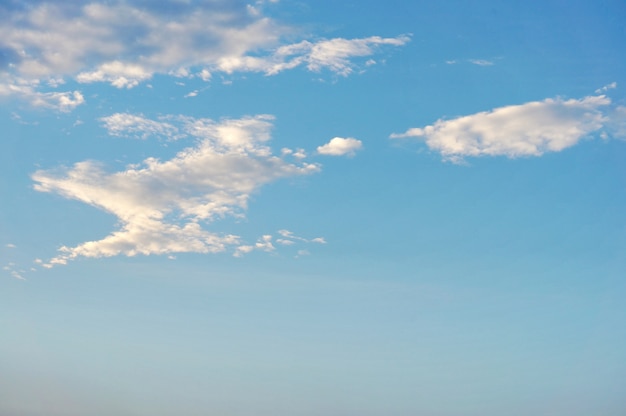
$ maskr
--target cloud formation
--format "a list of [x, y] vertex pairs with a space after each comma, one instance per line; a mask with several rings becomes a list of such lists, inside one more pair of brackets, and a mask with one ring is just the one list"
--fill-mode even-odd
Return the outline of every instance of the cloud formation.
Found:
[[360, 140], [353, 138], [347, 138], [335, 137], [325, 144], [317, 148], [317, 152], [322, 155], [339, 156], [346, 155], [350, 156], [354, 156], [355, 153], [362, 148], [362, 143]]
[[59, 255], [45, 265], [49, 267], [80, 257], [105, 257], [118, 255], [163, 254], [186, 252], [208, 253], [224, 251], [233, 246], [237, 256], [255, 249], [272, 250], [271, 238], [264, 237], [253, 247], [246, 246], [237, 235], [210, 233], [203, 225], [227, 216], [244, 216], [250, 195], [265, 184], [282, 178], [315, 173], [321, 169], [319, 165], [305, 162], [290, 155], [275, 156], [266, 144], [270, 140], [273, 116], [261, 115], [218, 121], [171, 115], [171, 123], [165, 127], [159, 122], [128, 114], [117, 114], [104, 119], [105, 126], [114, 134], [142, 135], [155, 133], [193, 137], [198, 143], [181, 151], [169, 160], [147, 159], [122, 171], [109, 173], [100, 163], [89, 161], [80, 162], [69, 168], [36, 171], [32, 176], [37, 191], [55, 193], [69, 199], [79, 200], [118, 217], [119, 229], [100, 240], [86, 242], [73, 247], [62, 247]]
[[85, 102], [83, 95], [79, 91], [53, 92], [41, 92], [36, 89], [38, 82], [34, 82], [32, 86], [25, 83], [2, 83], [0, 78], [0, 97], [4, 97], [11, 96], [27, 102], [34, 107], [56, 109], [63, 112], [68, 112]]
[[178, 77], [197, 77], [206, 81], [210, 80], [212, 72], [260, 72], [270, 76], [300, 66], [316, 72], [326, 70], [345, 76], [353, 72], [356, 65], [353, 59], [370, 57], [385, 45], [400, 46], [409, 41], [408, 37], [383, 38], [376, 36], [358, 39], [331, 39], [305, 40], [290, 44], [283, 42], [287, 35], [292, 36], [297, 30], [263, 15], [264, 1], [250, 5], [237, 1], [185, 2], [170, 0], [160, 2], [114, 1], [103, 2], [33, 2], [29, 5], [0, 5], [0, 94], [21, 96], [36, 105], [61, 108], [64, 112], [84, 102], [78, 92], [48, 92], [40, 90], [43, 82], [50, 81], [55, 88], [68, 78], [81, 83], [106, 82], [117, 88], [131, 88], [157, 74], [167, 74]]
[[592, 133], [597, 132], [611, 124], [608, 107], [611, 103], [610, 99], [603, 95], [567, 100], [556, 98], [497, 108], [487, 111], [448, 120], [439, 119], [434, 124], [419, 128], [412, 128], [401, 134], [392, 134], [390, 138], [418, 138], [424, 141], [429, 148], [440, 153], [447, 161], [460, 161], [465, 157], [494, 156], [505, 156], [511, 158], [527, 156], [539, 156], [547, 152], [557, 152], [572, 146]]

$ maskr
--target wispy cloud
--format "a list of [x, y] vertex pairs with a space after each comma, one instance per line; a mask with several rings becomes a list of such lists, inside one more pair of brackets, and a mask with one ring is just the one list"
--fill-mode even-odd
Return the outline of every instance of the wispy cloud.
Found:
[[335, 137], [325, 144], [317, 148], [317, 152], [322, 155], [339, 156], [346, 155], [350, 156], [354, 156], [356, 152], [362, 148], [362, 143], [360, 140], [353, 138], [347, 138]]
[[465, 157], [492, 156], [505, 156], [511, 158], [526, 156], [539, 156], [547, 152], [557, 152], [572, 146], [590, 134], [612, 125], [609, 108], [611, 100], [603, 95], [567, 100], [559, 98], [497, 108], [487, 111], [448, 120], [440, 119], [432, 125], [416, 128], [412, 128], [401, 134], [392, 134], [390, 138], [418, 138], [424, 141], [429, 148], [440, 153], [446, 160], [460, 161]]
[[[250, 56], [244, 55], [223, 57], [218, 63], [216, 67], [223, 72], [230, 73], [237, 71], [260, 72], [270, 75], [274, 75], [283, 71], [301, 66], [305, 66], [309, 71], [318, 72], [325, 69], [343, 76], [351, 74], [356, 66], [352, 59], [359, 57], [368, 57], [376, 53], [377, 49], [383, 45], [402, 46], [410, 40], [409, 36], [403, 35], [393, 38], [383, 38], [376, 36], [366, 38], [354, 39], [338, 38], [313, 42], [307, 41], [282, 46], [265, 56]], [[366, 60], [364, 66], [372, 66], [376, 61]]]
[[37, 90], [38, 82], [27, 83], [22, 81], [21, 84], [9, 83], [3, 83], [0, 76], [0, 97], [5, 97], [12, 96], [26, 102], [35, 107], [55, 109], [64, 112], [68, 112], [85, 102], [83, 95], [79, 91], [53, 92], [41, 92]]
[[482, 66], [490, 66], [494, 65], [494, 62], [490, 60], [480, 59], [470, 59], [467, 61], [475, 65]]
[[240, 237], [230, 234], [216, 234], [205, 229], [204, 225], [227, 216], [243, 216], [251, 194], [267, 183], [286, 177], [311, 174], [319, 171], [321, 166], [303, 161], [291, 162], [273, 154], [266, 142], [270, 141], [273, 116], [263, 115], [218, 121], [177, 116], [171, 116], [172, 123], [165, 127], [159, 122], [151, 123], [143, 117], [125, 114], [106, 119], [105, 124], [113, 133], [137, 135], [168, 132], [175, 134], [182, 132], [198, 141], [195, 146], [186, 148], [168, 160], [146, 159], [142, 163], [118, 172], [107, 172], [101, 164], [91, 161], [80, 162], [69, 168], [36, 171], [32, 176], [37, 191], [56, 193], [70, 199], [78, 200], [115, 215], [119, 222], [119, 228], [103, 239], [83, 243], [73, 247], [62, 247], [58, 256], [46, 263], [47, 267], [65, 263], [80, 256], [87, 257], [127, 256], [187, 252], [209, 253], [224, 251], [233, 246], [237, 255], [256, 249], [273, 251], [271, 239], [263, 238], [251, 248], [242, 243]]
[[160, 137], [171, 140], [179, 139], [181, 136], [179, 129], [170, 123], [162, 121], [157, 121], [148, 119], [140, 115], [125, 113], [117, 113], [110, 116], [100, 118], [104, 125], [110, 135], [115, 136], [133, 137], [134, 138], [145, 139], [149, 137]]
[[12, 277], [19, 280], [27, 280], [24, 276], [25, 271], [23, 270], [18, 270], [16, 264], [11, 262], [1, 268], [6, 272]]
[[601, 94], [610, 90], [613, 89], [617, 88], [617, 82], [613, 82], [611, 83], [606, 85], [596, 90], [595, 91], [596, 94]]

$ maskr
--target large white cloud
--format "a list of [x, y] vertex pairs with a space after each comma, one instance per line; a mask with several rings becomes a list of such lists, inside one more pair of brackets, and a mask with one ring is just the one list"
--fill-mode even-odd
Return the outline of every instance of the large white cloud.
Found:
[[[195, 137], [197, 144], [181, 151], [169, 160], [146, 159], [142, 163], [118, 172], [108, 172], [98, 162], [86, 161], [77, 163], [70, 168], [37, 171], [32, 176], [37, 191], [57, 193], [67, 198], [78, 200], [115, 215], [119, 221], [119, 229], [103, 239], [86, 242], [74, 247], [63, 247], [59, 256], [47, 264], [63, 264], [76, 257], [102, 257], [118, 255], [159, 254], [182, 252], [197, 252], [202, 253], [223, 251], [232, 245], [237, 255], [255, 249], [269, 250], [271, 241], [267, 240], [252, 247], [245, 246], [237, 236], [210, 232], [202, 225], [226, 216], [241, 216], [246, 209], [250, 195], [265, 184], [286, 177], [311, 174], [320, 171], [319, 165], [301, 161], [289, 155], [275, 157], [268, 145], [273, 117], [266, 115], [219, 121], [196, 119], [188, 117], [171, 117], [169, 127], [174, 134]], [[114, 115], [103, 120], [106, 126], [117, 134], [123, 134], [121, 125], [110, 126], [117, 120], [132, 120], [141, 122], [128, 124], [129, 134], [136, 135], [140, 126], [145, 126], [148, 133], [155, 127], [141, 116]]]
[[212, 72], [254, 71], [270, 75], [300, 66], [312, 71], [328, 70], [346, 76], [355, 69], [354, 58], [373, 56], [382, 45], [400, 46], [409, 41], [408, 37], [383, 38], [375, 36], [359, 39], [306, 40], [288, 45], [284, 41], [288, 34], [291, 38], [297, 30], [263, 15], [264, 2], [258, 2], [253, 6], [237, 1], [184, 2], [172, 0], [155, 2], [114, 0], [105, 2], [25, 2], [21, 7], [0, 5], [0, 84], [4, 84], [5, 95], [9, 92], [20, 93], [8, 86], [25, 85], [38, 91], [43, 81], [70, 78], [82, 83], [107, 82], [118, 88], [130, 88], [152, 77], [155, 73], [179, 76], [196, 76], [205, 80], [210, 79]]
[[497, 108], [492, 110], [447, 120], [443, 119], [437, 120], [433, 125], [417, 128], [412, 128], [401, 134], [392, 134], [390, 138], [403, 138], [412, 137], [424, 140], [429, 148], [442, 154], [445, 160], [460, 161], [465, 157], [492, 156], [505, 156], [511, 158], [526, 156], [539, 156], [547, 152], [557, 152], [574, 145], [587, 136], [602, 129], [611, 123], [608, 107], [611, 103], [611, 99], [602, 95], [567, 100], [559, 98]]

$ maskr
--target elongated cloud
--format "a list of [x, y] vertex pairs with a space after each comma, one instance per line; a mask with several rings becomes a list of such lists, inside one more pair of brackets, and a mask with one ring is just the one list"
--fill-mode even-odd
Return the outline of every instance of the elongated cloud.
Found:
[[[236, 235], [210, 233], [203, 225], [227, 216], [242, 216], [246, 209], [250, 195], [264, 185], [282, 178], [315, 173], [321, 169], [319, 165], [304, 162], [290, 156], [281, 157], [273, 155], [267, 143], [270, 139], [273, 117], [266, 115], [218, 121], [172, 116], [168, 127], [173, 133], [192, 137], [198, 141], [195, 146], [184, 149], [169, 160], [146, 159], [140, 164], [119, 172], [107, 172], [101, 164], [91, 161], [80, 162], [71, 167], [52, 171], [40, 170], [32, 175], [36, 190], [60, 194], [69, 199], [78, 200], [115, 215], [119, 221], [119, 229], [102, 239], [83, 243], [73, 247], [61, 247], [61, 254], [46, 265], [63, 264], [79, 256], [88, 257], [126, 256], [188, 252], [207, 253], [225, 251], [230, 247], [245, 246]], [[155, 129], [155, 125], [140, 117], [126, 114], [112, 116], [104, 120], [105, 126], [117, 134], [123, 134], [123, 125], [127, 126], [130, 135], [137, 135], [142, 125], [147, 134]], [[270, 240], [257, 247], [270, 249]], [[244, 248], [234, 252], [238, 255], [250, 250]]]
[[465, 157], [492, 156], [505, 156], [511, 158], [527, 156], [539, 156], [547, 152], [557, 152], [572, 146], [584, 138], [612, 124], [610, 114], [615, 113], [608, 108], [612, 101], [604, 95], [566, 100], [559, 98], [497, 108], [493, 110], [447, 120], [441, 119], [430, 125], [418, 128], [412, 128], [401, 134], [392, 134], [390, 138], [418, 138], [424, 141], [429, 148], [442, 154], [445, 160], [460, 161]]
[[[355, 59], [369, 57], [385, 46], [400, 46], [409, 41], [408, 37], [383, 38], [376, 36], [358, 39], [319, 39], [288, 43], [283, 40], [288, 35], [292, 36], [297, 30], [263, 15], [263, 9], [268, 2], [258, 2], [253, 6], [236, 1], [186, 2], [171, 0], [155, 2], [114, 0], [105, 2], [40, 2], [10, 3], [0, 8], [0, 95], [12, 95], [31, 101], [39, 94], [51, 93], [63, 95], [42, 97], [40, 103], [62, 101], [72, 92], [57, 92], [44, 87], [49, 80], [56, 88], [67, 78], [83, 83], [106, 82], [117, 88], [132, 88], [156, 74], [167, 74], [178, 77], [196, 77], [209, 81], [213, 72], [259, 72], [270, 75], [301, 66], [311, 71], [326, 70], [345, 76], [353, 72], [358, 65]], [[70, 101], [60, 102], [58, 107], [66, 111], [83, 102], [70, 96]]]
[[336, 137], [331, 139], [328, 143], [318, 147], [317, 150], [318, 153], [323, 155], [340, 156], [344, 155], [353, 156], [356, 152], [362, 148], [362, 143], [360, 140], [353, 138], [346, 138]]

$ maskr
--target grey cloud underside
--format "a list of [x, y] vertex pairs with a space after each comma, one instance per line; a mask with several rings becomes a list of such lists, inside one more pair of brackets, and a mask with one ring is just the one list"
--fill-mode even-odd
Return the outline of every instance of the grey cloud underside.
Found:
[[[118, 255], [159, 254], [182, 252], [220, 252], [232, 248], [237, 256], [256, 248], [268, 251], [268, 242], [253, 246], [245, 245], [238, 236], [217, 234], [204, 229], [204, 225], [226, 216], [242, 216], [246, 209], [250, 195], [265, 184], [287, 177], [311, 174], [320, 171], [320, 166], [285, 156], [275, 156], [266, 145], [270, 138], [272, 116], [261, 115], [217, 122], [207, 119], [195, 119], [187, 117], [170, 117], [169, 127], [198, 141], [195, 146], [184, 149], [168, 160], [147, 159], [122, 171], [109, 173], [100, 164], [90, 161], [80, 162], [71, 167], [54, 171], [37, 170], [32, 176], [37, 191], [56, 193], [70, 199], [75, 199], [115, 215], [119, 220], [120, 228], [101, 240], [87, 242], [74, 247], [63, 247], [60, 254], [46, 265], [62, 264], [77, 257], [102, 257]], [[143, 126], [151, 130], [161, 122], [127, 114], [111, 116], [102, 120], [109, 130], [122, 135], [125, 125], [132, 134]]]

